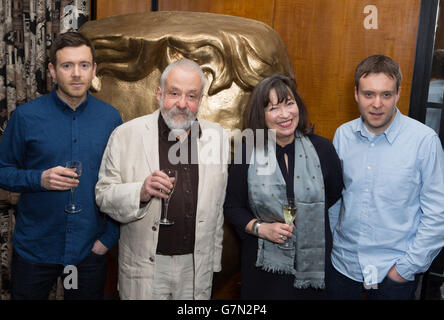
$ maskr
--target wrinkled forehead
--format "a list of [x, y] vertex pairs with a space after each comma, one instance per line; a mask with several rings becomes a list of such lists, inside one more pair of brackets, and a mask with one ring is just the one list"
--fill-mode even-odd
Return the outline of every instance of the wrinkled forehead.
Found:
[[198, 70], [188, 66], [176, 66], [170, 70], [166, 73], [165, 78], [164, 88], [160, 89], [166, 89], [177, 90], [196, 93], [201, 94], [202, 90], [203, 90], [202, 85], [203, 85], [201, 75]]

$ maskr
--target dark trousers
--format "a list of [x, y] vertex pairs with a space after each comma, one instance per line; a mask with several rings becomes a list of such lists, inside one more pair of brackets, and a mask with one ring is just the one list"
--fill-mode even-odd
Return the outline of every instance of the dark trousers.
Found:
[[413, 300], [415, 297], [415, 292], [419, 278], [417, 275], [413, 281], [401, 282], [394, 281], [386, 276], [381, 283], [377, 284], [376, 288], [365, 288], [362, 282], [358, 282], [351, 279], [342, 274], [333, 267], [329, 269], [329, 276], [327, 278], [326, 288], [327, 298], [334, 300], [359, 300], [363, 299], [368, 300]]
[[64, 287], [64, 300], [102, 300], [104, 296], [104, 287], [106, 279], [106, 255], [98, 255], [92, 252], [82, 261], [78, 265], [65, 267], [61, 265], [35, 263], [24, 259], [14, 251], [11, 263], [11, 299], [16, 300], [47, 300], [51, 289], [59, 276], [62, 276]]

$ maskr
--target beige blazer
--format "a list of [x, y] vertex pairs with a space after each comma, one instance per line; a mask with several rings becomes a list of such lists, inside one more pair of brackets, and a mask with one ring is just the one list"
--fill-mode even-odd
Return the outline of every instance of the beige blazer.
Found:
[[[153, 197], [146, 207], [140, 208], [140, 191], [145, 178], [159, 168], [158, 143], [158, 119], [160, 112], [157, 110], [152, 114], [132, 120], [116, 128], [110, 137], [102, 159], [96, 191], [96, 201], [101, 210], [121, 223], [121, 233], [119, 243], [119, 291], [121, 299], [152, 299], [154, 273], [156, 265], [155, 257], [157, 245], [159, 228], [157, 224], [161, 213], [161, 200]], [[221, 262], [223, 231], [223, 205], [227, 180], [227, 166], [229, 150], [229, 139], [219, 124], [199, 119], [203, 135], [198, 139], [199, 177], [195, 245], [194, 249], [195, 299], [210, 299], [213, 273], [221, 270]]]

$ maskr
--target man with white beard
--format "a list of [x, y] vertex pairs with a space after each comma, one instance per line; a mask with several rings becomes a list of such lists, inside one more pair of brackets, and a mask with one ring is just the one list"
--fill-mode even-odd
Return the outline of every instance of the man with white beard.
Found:
[[[96, 201], [102, 211], [121, 223], [121, 235], [119, 243], [119, 295], [123, 299], [210, 299], [213, 273], [220, 271], [223, 233], [223, 206], [227, 176], [227, 166], [222, 150], [229, 152], [229, 140], [220, 125], [196, 117], [205, 86], [205, 77], [199, 65], [191, 60], [183, 59], [170, 64], [162, 74], [157, 94], [160, 109], [151, 114], [130, 121], [117, 128], [111, 136], [104, 154], [96, 187]], [[174, 169], [177, 173], [176, 178], [171, 178], [161, 169]], [[167, 216], [161, 200], [170, 198]], [[166, 217], [171, 223], [165, 224], [160, 222]]]

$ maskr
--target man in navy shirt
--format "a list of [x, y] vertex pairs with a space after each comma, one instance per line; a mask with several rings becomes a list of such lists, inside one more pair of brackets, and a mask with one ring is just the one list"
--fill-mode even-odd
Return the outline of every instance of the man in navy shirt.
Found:
[[[94, 48], [89, 40], [78, 32], [68, 32], [58, 36], [51, 48], [49, 68], [51, 75], [57, 84], [52, 92], [20, 106], [13, 113], [0, 143], [0, 188], [21, 193], [13, 241], [14, 250], [11, 268], [11, 299], [46, 299], [59, 274], [64, 276], [64, 299], [103, 299], [106, 274], [106, 252], [115, 245], [119, 237], [119, 224], [101, 214], [95, 204], [94, 188], [97, 181], [100, 162], [110, 134], [122, 122], [119, 112], [111, 106], [91, 96], [88, 91], [95, 75]], [[83, 209], [77, 213], [67, 213], [64, 209], [69, 200], [71, 188], [75, 188], [76, 201]], [[82, 164], [81, 178], [74, 169], [64, 168], [69, 160], [79, 160]]]

